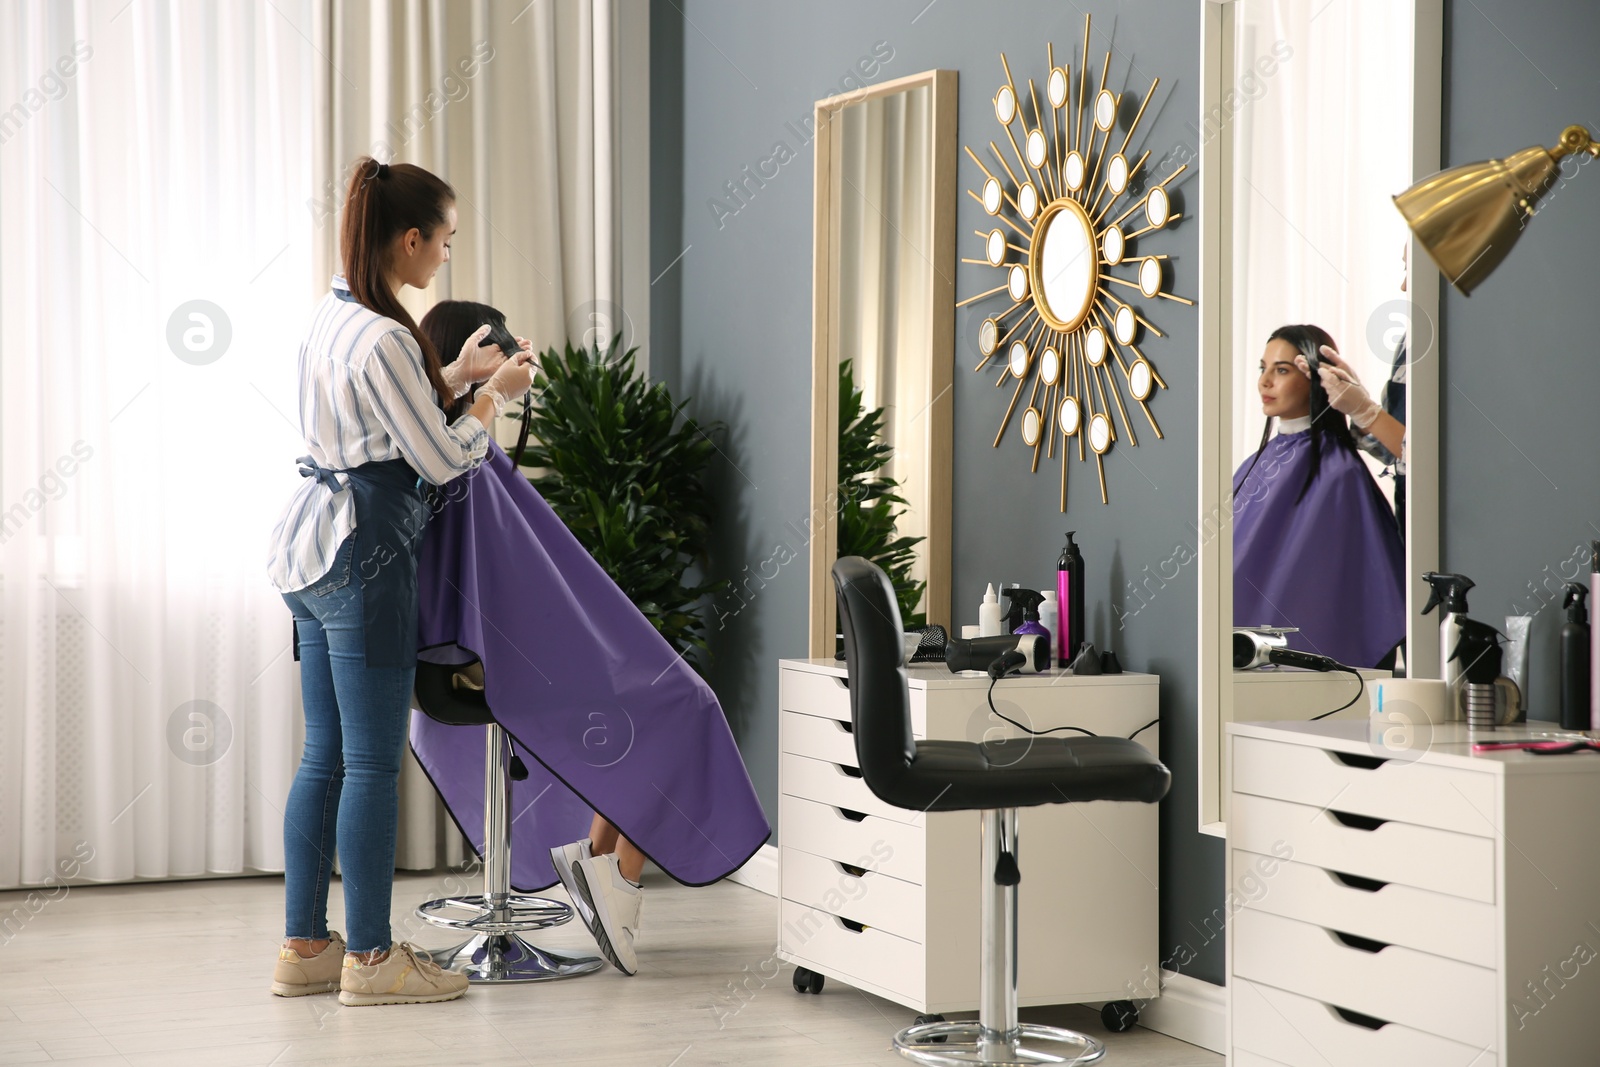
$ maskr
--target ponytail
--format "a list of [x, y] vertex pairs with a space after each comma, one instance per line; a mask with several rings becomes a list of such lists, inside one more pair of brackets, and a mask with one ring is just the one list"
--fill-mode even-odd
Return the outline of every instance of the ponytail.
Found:
[[366, 155], [355, 160], [343, 210], [341, 241], [344, 274], [352, 295], [362, 305], [401, 324], [410, 332], [422, 352], [424, 370], [442, 408], [450, 408], [454, 393], [443, 377], [440, 354], [401, 303], [386, 278], [390, 245], [397, 236], [415, 227], [428, 239], [436, 228], [446, 223], [446, 209], [456, 199], [452, 186], [415, 164], [383, 164]]

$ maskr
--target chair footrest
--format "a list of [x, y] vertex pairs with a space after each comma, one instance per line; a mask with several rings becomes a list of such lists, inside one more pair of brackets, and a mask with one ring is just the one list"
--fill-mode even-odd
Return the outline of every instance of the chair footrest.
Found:
[[570, 905], [556, 900], [530, 895], [510, 894], [497, 906], [492, 905], [482, 896], [465, 896], [430, 900], [415, 908], [416, 916], [436, 926], [476, 934], [504, 934], [551, 928], [569, 922], [574, 915]]
[[970, 1064], [981, 1064], [990, 1067], [1026, 1067], [1054, 1063], [1081, 1065], [1098, 1062], [1106, 1054], [1103, 1044], [1092, 1037], [1066, 1029], [1023, 1023], [1012, 1033], [1003, 1035], [985, 1028], [977, 1021], [927, 1023], [906, 1028], [895, 1035], [895, 1046], [906, 1058], [935, 1067], [958, 1067]]

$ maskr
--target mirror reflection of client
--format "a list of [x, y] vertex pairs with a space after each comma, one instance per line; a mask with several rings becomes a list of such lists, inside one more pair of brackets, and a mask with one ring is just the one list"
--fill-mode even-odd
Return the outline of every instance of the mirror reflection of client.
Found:
[[1258, 451], [1242, 463], [1234, 478], [1234, 619], [1241, 626], [1269, 625], [1298, 627], [1299, 632], [1288, 635], [1289, 646], [1357, 667], [1391, 666], [1405, 631], [1404, 558], [1394, 514], [1359, 454], [1347, 418], [1331, 404], [1322, 374], [1310, 375], [1308, 356], [1325, 366], [1335, 342], [1325, 331], [1313, 325], [1289, 325], [1273, 331], [1261, 359], [1258, 389], [1267, 421]]

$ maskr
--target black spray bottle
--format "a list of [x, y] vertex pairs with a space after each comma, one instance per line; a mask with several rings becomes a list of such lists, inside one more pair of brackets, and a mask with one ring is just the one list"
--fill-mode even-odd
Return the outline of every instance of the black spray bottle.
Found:
[[1589, 591], [1579, 583], [1568, 583], [1563, 604], [1567, 619], [1560, 632], [1559, 661], [1560, 683], [1560, 722], [1563, 729], [1581, 731], [1590, 729], [1591, 676], [1591, 632], [1585, 600]]
[[1500, 676], [1503, 652], [1499, 644], [1500, 634], [1495, 628], [1461, 614], [1455, 621], [1460, 638], [1447, 663], [1457, 663], [1463, 673], [1466, 715], [1469, 731], [1494, 730], [1497, 722], [1496, 695], [1496, 679]]
[[1076, 531], [1068, 531], [1066, 544], [1058, 560], [1058, 620], [1057, 665], [1063, 669], [1069, 666], [1085, 638], [1084, 577], [1084, 560], [1074, 539]]

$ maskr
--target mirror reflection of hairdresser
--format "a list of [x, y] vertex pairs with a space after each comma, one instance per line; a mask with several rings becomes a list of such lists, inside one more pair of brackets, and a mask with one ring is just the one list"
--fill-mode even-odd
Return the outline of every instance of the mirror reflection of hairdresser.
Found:
[[[448, 369], [397, 298], [404, 285], [425, 288], [449, 255], [457, 218], [452, 187], [420, 166], [381, 164], [365, 156], [356, 161], [343, 209], [340, 241], [344, 271], [315, 309], [299, 354], [300, 420], [309, 455], [300, 458], [302, 482], [273, 532], [267, 571], [294, 618], [305, 721], [305, 748], [285, 809], [286, 938], [275, 966], [272, 992], [285, 997], [335, 991], [346, 1006], [447, 1001], [465, 993], [467, 977], [443, 970], [408, 942], [391, 942], [390, 907], [398, 813], [398, 779], [408, 726], [417, 647], [417, 546], [429, 515], [422, 483], [441, 485], [475, 469], [489, 453], [488, 427], [507, 402], [525, 394], [533, 380], [527, 354], [479, 348], [480, 330]], [[327, 896], [336, 848], [342, 877], [349, 942], [327, 927]], [[478, 396], [468, 412], [450, 423], [444, 410], [479, 381]]]
[[[1390, 376], [1382, 387], [1378, 400], [1374, 403], [1352, 368], [1335, 358], [1332, 367], [1323, 366], [1319, 375], [1334, 407], [1349, 417], [1353, 427], [1363, 432], [1357, 440], [1358, 447], [1394, 470], [1394, 508], [1402, 542], [1405, 538], [1407, 465], [1404, 446], [1406, 397], [1409, 357], [1409, 335], [1402, 334], [1392, 355]], [[1408, 245], [1402, 245], [1400, 291], [1407, 292]]]
[[[1273, 331], [1261, 359], [1258, 391], [1267, 420], [1259, 449], [1242, 463], [1234, 478], [1234, 624], [1299, 627], [1288, 639], [1290, 647], [1326, 656], [1353, 667], [1390, 667], [1405, 631], [1404, 557], [1393, 512], [1358, 452], [1346, 414], [1333, 404], [1326, 383], [1333, 375], [1347, 405], [1354, 395], [1331, 336], [1314, 325], [1290, 325]], [[1318, 374], [1311, 375], [1307, 356], [1318, 359]]]

